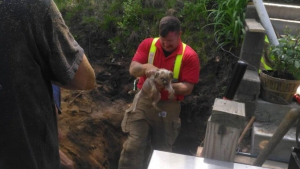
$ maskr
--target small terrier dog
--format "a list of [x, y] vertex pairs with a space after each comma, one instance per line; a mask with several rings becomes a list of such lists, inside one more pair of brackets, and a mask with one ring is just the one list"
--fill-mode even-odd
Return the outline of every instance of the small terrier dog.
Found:
[[169, 96], [168, 98], [172, 100], [175, 98], [175, 92], [171, 84], [171, 82], [173, 78], [173, 72], [170, 71], [165, 69], [159, 69], [155, 74], [146, 79], [140, 91], [136, 94], [131, 107], [128, 111], [130, 111], [135, 112], [137, 107], [138, 102], [141, 97], [146, 97], [152, 99], [152, 104], [156, 110], [160, 111], [160, 108], [158, 108], [157, 103], [160, 99], [161, 97], [160, 90], [163, 89], [167, 90], [169, 92]]

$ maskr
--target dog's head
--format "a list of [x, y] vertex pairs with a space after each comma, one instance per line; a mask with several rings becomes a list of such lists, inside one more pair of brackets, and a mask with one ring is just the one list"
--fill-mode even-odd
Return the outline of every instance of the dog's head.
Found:
[[155, 81], [162, 86], [166, 86], [170, 84], [173, 78], [173, 72], [170, 71], [165, 69], [160, 69], [155, 73], [154, 77]]

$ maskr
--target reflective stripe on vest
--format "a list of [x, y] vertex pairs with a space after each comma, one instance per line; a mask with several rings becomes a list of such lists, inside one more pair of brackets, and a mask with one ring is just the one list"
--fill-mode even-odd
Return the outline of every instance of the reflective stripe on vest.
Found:
[[155, 44], [159, 38], [154, 38], [151, 45], [148, 57], [148, 63], [149, 63], [153, 64], [156, 50], [156, 48]]
[[[268, 65], [267, 64], [265, 61], [264, 57], [268, 57], [269, 56], [264, 56], [264, 54], [261, 58], [261, 65], [263, 66], [264, 70], [272, 70], [272, 68]], [[269, 45], [269, 41], [267, 35], [265, 35], [265, 41], [264, 39], [265, 42], [263, 43], [268, 43]], [[267, 49], [269, 48], [265, 49], [265, 50], [269, 50]], [[261, 70], [258, 71], [261, 72]]]
[[[178, 54], [176, 57], [175, 64], [174, 62], [173, 77], [173, 82], [178, 82], [179, 75], [182, 61], [183, 55], [185, 51], [186, 45], [185, 43], [182, 43], [183, 48], [182, 50], [182, 54]], [[155, 45], [157, 41], [160, 38], [154, 38], [151, 45], [149, 52], [148, 59], [148, 63], [153, 64], [154, 62], [155, 54], [156, 50], [156, 46]]]

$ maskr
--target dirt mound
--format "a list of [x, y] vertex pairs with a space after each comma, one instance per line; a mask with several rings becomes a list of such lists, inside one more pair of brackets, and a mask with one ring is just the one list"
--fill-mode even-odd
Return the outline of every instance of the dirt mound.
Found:
[[[128, 106], [128, 101], [132, 98], [127, 93], [130, 89], [130, 84], [122, 83], [122, 81], [128, 81], [130, 78], [128, 72], [125, 71], [126, 68], [118, 63], [112, 63], [107, 61], [99, 65], [93, 62], [93, 67], [97, 76], [97, 84], [96, 88], [90, 91], [72, 91], [62, 89], [62, 113], [59, 117], [59, 128], [64, 133], [64, 137], [60, 144], [60, 148], [64, 152], [75, 162], [76, 168], [83, 169], [91, 169], [95, 168], [112, 169], [117, 167], [119, 156], [125, 137], [121, 130], [120, 126], [124, 111]], [[127, 75], [122, 74], [122, 72], [127, 73]]]
[[62, 102], [62, 109], [63, 113], [59, 116], [59, 127], [65, 135], [60, 145], [62, 151], [64, 151], [75, 163], [78, 169], [84, 168], [88, 169], [97, 168], [116, 168], [117, 163], [122, 144], [125, 137], [121, 131], [120, 124], [123, 117], [123, 112], [127, 105], [123, 100], [116, 100], [112, 102], [108, 98], [104, 98], [105, 102], [95, 102], [91, 96], [94, 95], [93, 91], [87, 92], [72, 93], [66, 90], [62, 90], [63, 101]]

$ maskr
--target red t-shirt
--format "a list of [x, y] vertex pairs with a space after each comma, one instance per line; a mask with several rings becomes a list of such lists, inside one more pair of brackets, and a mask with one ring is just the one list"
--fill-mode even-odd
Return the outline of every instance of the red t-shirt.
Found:
[[[199, 79], [200, 67], [200, 62], [197, 54], [191, 47], [187, 45], [185, 49], [185, 50], [182, 61], [179, 75], [178, 82], [187, 82], [196, 84], [197, 83]], [[180, 40], [180, 42], [177, 49], [170, 55], [167, 57], [165, 57], [161, 44], [160, 40], [159, 38], [155, 45], [157, 49], [156, 50], [155, 56], [154, 60], [153, 65], [159, 68], [163, 68], [169, 70], [173, 72], [175, 60], [177, 55], [182, 53], [182, 44]], [[142, 64], [148, 63], [148, 58], [149, 52], [153, 39], [154, 38], [148, 38], [143, 41], [142, 41], [137, 50], [132, 60], [132, 61], [136, 61]], [[162, 91], [161, 92], [161, 100], [168, 100], [168, 92], [164, 90]], [[146, 78], [146, 76], [141, 76], [139, 82], [137, 86], [140, 90]], [[180, 101], [184, 99], [184, 95], [176, 95], [176, 100]]]

